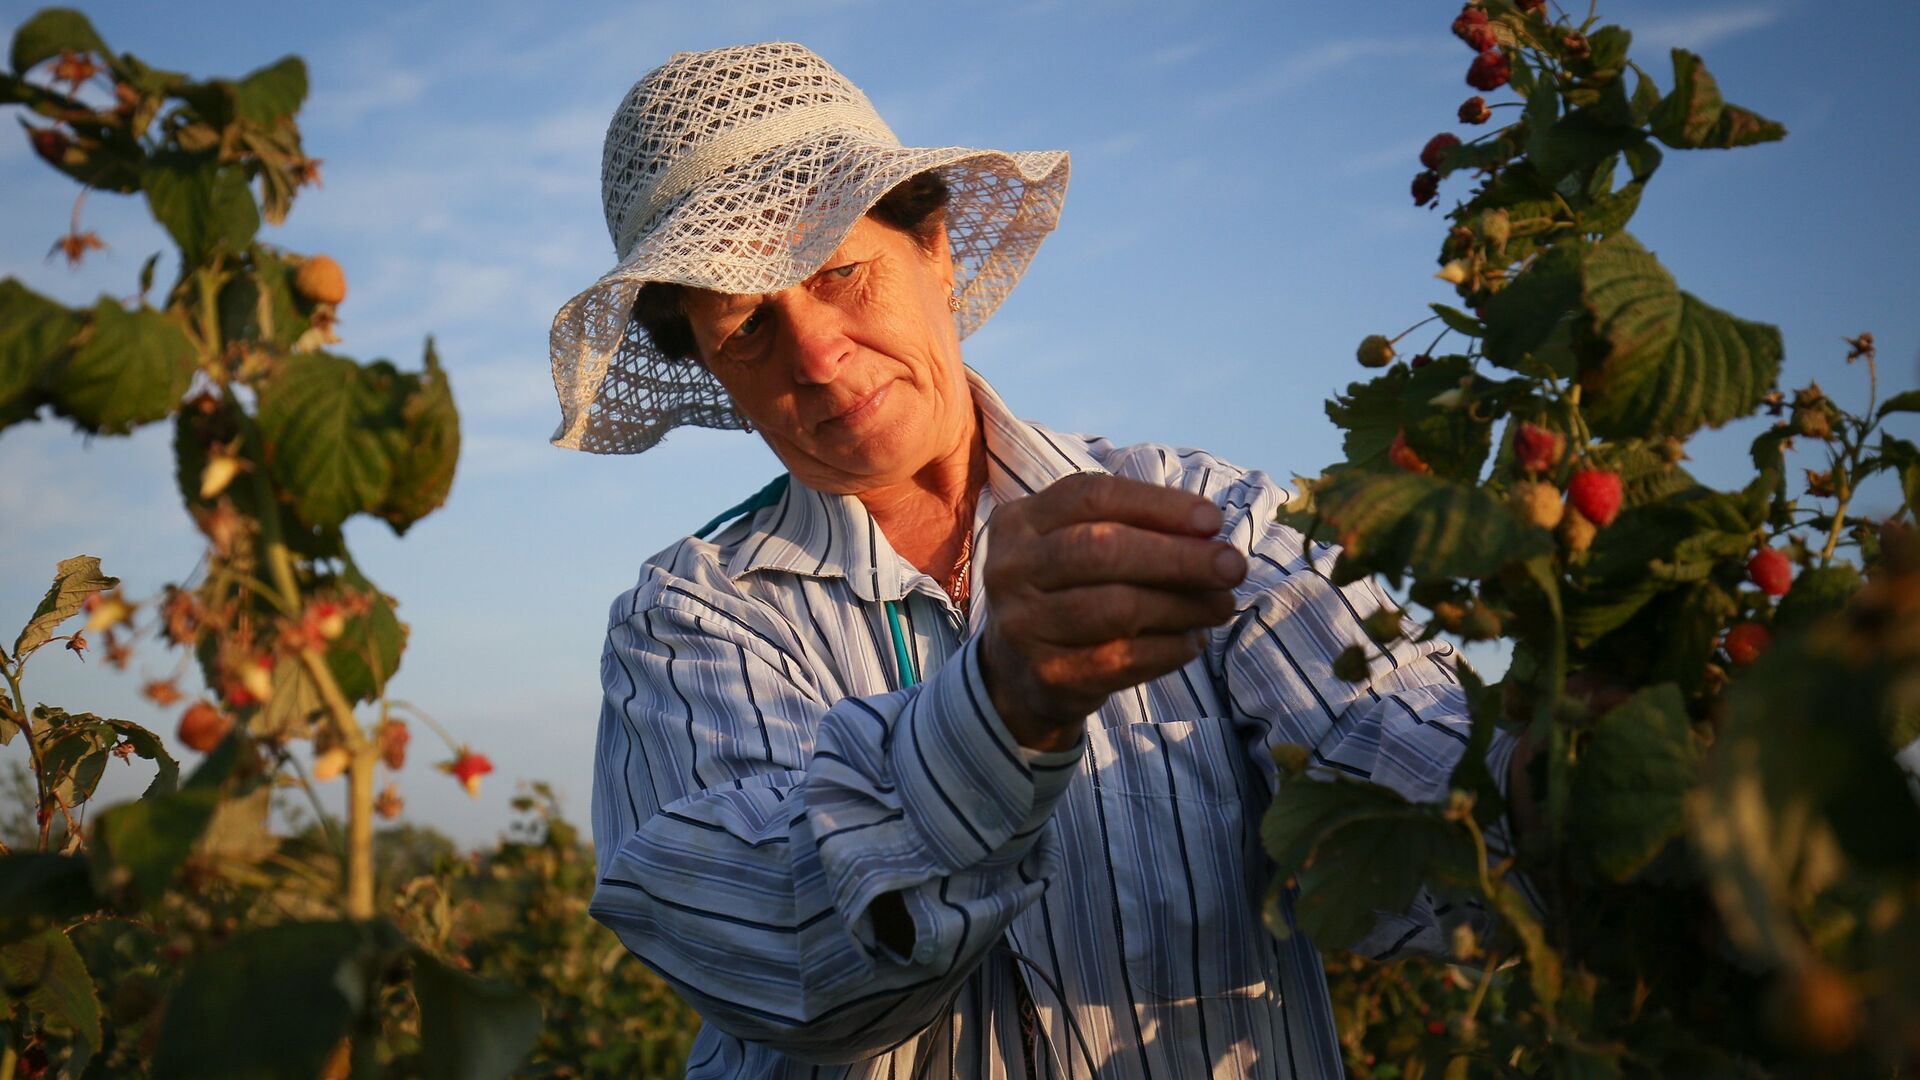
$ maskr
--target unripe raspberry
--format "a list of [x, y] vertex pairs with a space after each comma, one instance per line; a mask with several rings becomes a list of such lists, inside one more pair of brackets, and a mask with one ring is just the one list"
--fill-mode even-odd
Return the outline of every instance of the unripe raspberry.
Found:
[[1747, 575], [1763, 592], [1776, 597], [1783, 595], [1792, 587], [1792, 566], [1786, 555], [1777, 549], [1767, 547], [1760, 550], [1747, 563]]
[[1487, 48], [1480, 52], [1470, 66], [1466, 79], [1469, 85], [1481, 91], [1492, 91], [1506, 84], [1511, 74], [1510, 64], [1506, 56], [1496, 48]]
[[1483, 97], [1476, 95], [1463, 102], [1458, 111], [1458, 119], [1462, 124], [1477, 125], [1487, 122], [1491, 117], [1491, 111]]
[[1399, 638], [1402, 632], [1402, 612], [1390, 606], [1383, 606], [1362, 621], [1362, 626], [1369, 639], [1378, 644], [1385, 645]]
[[1374, 334], [1364, 338], [1356, 352], [1357, 360], [1363, 367], [1374, 368], [1384, 367], [1394, 359], [1395, 352], [1389, 339], [1382, 335]]
[[1574, 474], [1569, 483], [1568, 494], [1570, 502], [1585, 517], [1597, 527], [1605, 527], [1613, 522], [1618, 513], [1623, 497], [1622, 483], [1617, 473], [1594, 469], [1581, 469]]
[[37, 128], [29, 127], [28, 132], [30, 140], [37, 154], [50, 163], [56, 165], [61, 164], [70, 145], [70, 141], [65, 133], [55, 128]]
[[1397, 467], [1416, 474], [1430, 473], [1431, 469], [1406, 442], [1404, 431], [1399, 431], [1390, 445], [1388, 456], [1390, 462]]
[[1421, 164], [1430, 170], [1439, 170], [1447, 152], [1460, 145], [1461, 141], [1458, 137], [1450, 133], [1442, 132], [1432, 137], [1424, 146], [1419, 157]]
[[1441, 176], [1431, 169], [1416, 174], [1410, 186], [1410, 193], [1416, 207], [1425, 206], [1436, 200]]
[[1724, 641], [1724, 646], [1733, 664], [1743, 667], [1753, 664], [1772, 644], [1772, 635], [1764, 625], [1750, 621], [1736, 624], [1727, 631]]
[[1470, 641], [1490, 640], [1500, 635], [1502, 623], [1497, 613], [1483, 604], [1475, 603], [1467, 607], [1459, 632], [1461, 637]]
[[1586, 552], [1592, 546], [1597, 530], [1593, 523], [1582, 514], [1577, 507], [1566, 507], [1557, 534], [1560, 541], [1569, 554], [1578, 554]]
[[1464, 624], [1467, 608], [1459, 602], [1451, 600], [1440, 600], [1431, 605], [1435, 622], [1443, 629], [1449, 632], [1458, 633]]
[[1559, 491], [1551, 483], [1531, 481], [1521, 481], [1514, 486], [1509, 496], [1509, 505], [1518, 517], [1529, 524], [1550, 530], [1558, 525], [1564, 515], [1564, 508]]
[[1527, 422], [1522, 422], [1514, 435], [1513, 446], [1516, 460], [1522, 469], [1531, 473], [1545, 472], [1553, 468], [1561, 458], [1564, 440], [1558, 433]]

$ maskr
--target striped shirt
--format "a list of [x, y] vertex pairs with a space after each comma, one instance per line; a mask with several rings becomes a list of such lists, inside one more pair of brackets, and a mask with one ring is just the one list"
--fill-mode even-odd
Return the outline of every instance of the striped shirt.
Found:
[[[1358, 685], [1332, 675], [1334, 656], [1362, 638], [1361, 619], [1390, 600], [1369, 580], [1336, 589], [1327, 576], [1337, 552], [1273, 521], [1288, 494], [1264, 474], [1235, 467], [1200, 451], [1063, 434], [1017, 419], [977, 373], [969, 372], [991, 466], [974, 521], [973, 557], [985, 558], [993, 509], [1075, 472], [1107, 473], [1194, 491], [1223, 508], [1226, 538], [1250, 559], [1232, 617], [1188, 667], [1110, 697], [1073, 750], [1041, 754], [1016, 745], [997, 716], [981, 681], [977, 642], [991, 599], [977, 574], [968, 612], [894, 551], [859, 499], [790, 485], [782, 499], [730, 525], [710, 542], [689, 537], [653, 558], [609, 613], [592, 816], [600, 872], [591, 912], [703, 1014], [687, 1076], [808, 1078], [1023, 1077], [1022, 1003], [1032, 1002], [1036, 1075], [1103, 1078], [1340, 1077], [1343, 1073], [1321, 962], [1304, 935], [1280, 942], [1262, 928], [1259, 912], [1271, 872], [1257, 833], [1276, 778], [1270, 748], [1287, 742], [1312, 747], [1319, 766], [1385, 783], [1413, 799], [1438, 800], [1468, 737], [1464, 703], [1445, 644], [1397, 642]], [[1444, 936], [1425, 898], [1411, 912], [1382, 916], [1362, 950], [1439, 949]], [[896, 891], [916, 928], [910, 956], [878, 941], [868, 906]], [[923, 682], [900, 670], [883, 603], [899, 601], [907, 650]]]

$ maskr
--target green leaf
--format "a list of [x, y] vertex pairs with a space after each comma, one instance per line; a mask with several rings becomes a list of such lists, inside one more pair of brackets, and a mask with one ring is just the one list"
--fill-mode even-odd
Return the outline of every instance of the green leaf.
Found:
[[4, 979], [6, 996], [71, 1027], [78, 1038], [94, 1049], [102, 1045], [101, 1006], [85, 964], [67, 936], [57, 928], [49, 928], [36, 936], [0, 947], [0, 978]]
[[180, 246], [184, 266], [189, 269], [202, 265], [218, 250], [231, 254], [243, 251], [260, 227], [260, 216], [243, 171], [237, 166], [222, 164], [214, 152], [193, 154], [170, 152], [152, 156], [142, 174], [142, 184], [152, 213]]
[[1568, 241], [1551, 248], [1502, 290], [1490, 297], [1485, 307], [1487, 313], [1485, 348], [1488, 360], [1513, 370], [1539, 370], [1527, 362], [1563, 322], [1580, 310], [1580, 261], [1586, 246]]
[[0, 942], [16, 941], [41, 928], [45, 922], [70, 919], [101, 906], [92, 890], [87, 862], [83, 858], [47, 853], [19, 853], [0, 856]]
[[102, 575], [98, 557], [81, 555], [64, 560], [58, 564], [53, 583], [16, 639], [12, 654], [17, 658], [49, 640], [60, 623], [78, 613], [87, 596], [118, 585], [119, 579]]
[[408, 637], [407, 626], [398, 620], [391, 600], [349, 562], [346, 572], [339, 579], [347, 588], [371, 597], [371, 606], [367, 613], [349, 620], [341, 636], [330, 644], [327, 657], [329, 667], [343, 695], [351, 701], [369, 701], [379, 696], [384, 685], [396, 671]]
[[1903, 413], [1920, 412], [1920, 390], [1909, 390], [1894, 395], [1881, 404], [1876, 413], [1876, 420], [1881, 419], [1892, 413]]
[[1453, 307], [1438, 302], [1429, 304], [1430, 309], [1438, 316], [1445, 325], [1454, 331], [1470, 337], [1480, 337], [1484, 332], [1484, 328], [1477, 319]]
[[0, 427], [32, 416], [41, 402], [36, 386], [45, 371], [84, 325], [82, 316], [31, 291], [12, 278], [0, 280]]
[[221, 796], [217, 787], [194, 787], [190, 785], [174, 793], [114, 806], [96, 819], [89, 849], [97, 891], [121, 897], [128, 906], [138, 907], [158, 900], [210, 821]]
[[195, 349], [177, 322], [158, 311], [143, 307], [130, 311], [103, 297], [93, 310], [92, 323], [69, 358], [49, 369], [45, 385], [57, 411], [73, 419], [77, 426], [92, 433], [126, 434], [136, 427], [170, 415], [189, 385], [195, 365]]
[[1715, 80], [1698, 55], [1681, 48], [1671, 51], [1675, 77], [1673, 89], [1652, 112], [1650, 118], [1654, 135], [1674, 149], [1729, 148], [1779, 140], [1787, 134], [1783, 126], [1741, 107], [1724, 103]]
[[60, 709], [41, 705], [34, 708], [35, 740], [39, 746], [40, 770], [50, 798], [45, 809], [54, 813], [53, 799], [73, 809], [90, 799], [105, 769], [111, 747], [118, 741], [116, 733], [100, 718], [92, 714], [69, 714]]
[[1635, 181], [1596, 199], [1579, 214], [1582, 232], [1602, 239], [1622, 230], [1637, 210], [1644, 190], [1644, 182]]
[[396, 535], [403, 535], [412, 524], [445, 503], [452, 485], [460, 447], [459, 419], [448, 380], [429, 337], [425, 348], [424, 371], [420, 376], [404, 376], [403, 383], [412, 387], [401, 408], [405, 450], [396, 454], [393, 474], [386, 497], [375, 512], [389, 522]]
[[[1463, 356], [1444, 356], [1411, 373], [1402, 393], [1401, 424], [1408, 445], [1440, 476], [1468, 480], [1476, 479], [1490, 449], [1491, 423], [1486, 410], [1470, 408], [1476, 387], [1472, 362]], [[1448, 394], [1460, 395], [1459, 404], [1436, 404], [1436, 399], [1445, 402]]]
[[1407, 368], [1396, 365], [1368, 382], [1349, 384], [1345, 395], [1328, 400], [1325, 407], [1329, 419], [1343, 431], [1343, 451], [1346, 461], [1355, 467], [1383, 469], [1388, 467], [1386, 454], [1401, 424], [1401, 407], [1410, 373]]
[[1301, 891], [1293, 909], [1299, 928], [1324, 948], [1347, 948], [1371, 928], [1377, 911], [1404, 911], [1410, 906], [1422, 886], [1444, 888], [1472, 881], [1476, 875], [1474, 847], [1464, 828], [1442, 818], [1436, 808], [1413, 804], [1385, 787], [1337, 778], [1321, 780], [1305, 776], [1283, 779], [1262, 823], [1262, 837], [1281, 877], [1296, 876]]
[[1670, 275], [1630, 234], [1620, 233], [1594, 246], [1582, 262], [1582, 300], [1592, 320], [1593, 338], [1603, 351], [1598, 359], [1583, 364], [1581, 382], [1587, 396], [1582, 404], [1594, 433], [1609, 438], [1685, 436], [1703, 425], [1715, 427], [1750, 413], [1778, 375], [1782, 351], [1780, 332], [1772, 326], [1740, 320], [1679, 290]]
[[1487, 577], [1505, 565], [1552, 550], [1552, 538], [1545, 530], [1521, 524], [1492, 494], [1480, 488], [1427, 475], [1407, 473], [1386, 474], [1344, 469], [1314, 490], [1318, 526], [1309, 525], [1318, 537], [1334, 536], [1350, 555], [1368, 569], [1396, 579], [1404, 570], [1421, 580]]
[[323, 528], [337, 527], [351, 514], [379, 508], [395, 472], [393, 434], [401, 427], [394, 401], [373, 384], [371, 374], [349, 359], [321, 353], [302, 353], [288, 356], [260, 391], [258, 420], [275, 481], [291, 496], [293, 509], [306, 524]]
[[152, 1080], [309, 1080], [318, 1074], [334, 1048], [367, 1005], [367, 977], [382, 950], [370, 928], [345, 921], [283, 924], [244, 932], [191, 965], [168, 1003], [151, 1072]]
[[423, 951], [414, 952], [413, 990], [420, 1006], [423, 1059], [429, 1080], [494, 1080], [514, 1075], [533, 1046], [542, 1026], [541, 1008], [535, 999], [506, 983], [480, 979], [442, 964]]
[[1678, 687], [1665, 683], [1644, 689], [1600, 719], [1574, 773], [1574, 823], [1579, 842], [1575, 845], [1601, 874], [1622, 882], [1636, 873], [1684, 829], [1684, 797], [1694, 781], [1696, 756], [1684, 702]]
[[270, 126], [282, 118], [295, 114], [306, 98], [308, 90], [308, 75], [304, 62], [298, 56], [287, 56], [281, 60], [252, 72], [234, 84], [233, 90], [237, 114], [242, 118], [263, 126]]
[[64, 8], [49, 8], [38, 12], [17, 30], [11, 45], [10, 60], [14, 74], [23, 76], [36, 65], [65, 51], [92, 53], [104, 58], [112, 54], [88, 19], [78, 11]]
[[1787, 594], [1781, 598], [1774, 614], [1774, 625], [1782, 630], [1806, 627], [1824, 616], [1840, 611], [1863, 583], [1857, 568], [1843, 562], [1831, 565], [1804, 570], [1795, 578]]

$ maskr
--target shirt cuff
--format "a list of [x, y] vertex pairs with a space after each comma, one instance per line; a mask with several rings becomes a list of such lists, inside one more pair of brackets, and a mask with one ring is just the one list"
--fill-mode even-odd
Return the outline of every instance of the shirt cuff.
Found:
[[1050, 752], [1027, 751], [1014, 740], [992, 703], [982, 677], [979, 658], [980, 636], [974, 635], [962, 646], [959, 656], [936, 671], [907, 706], [889, 749], [906, 811], [926, 837], [942, 865], [951, 872], [986, 861], [1022, 857], [1071, 781], [1086, 747], [1084, 735], [1072, 749]]

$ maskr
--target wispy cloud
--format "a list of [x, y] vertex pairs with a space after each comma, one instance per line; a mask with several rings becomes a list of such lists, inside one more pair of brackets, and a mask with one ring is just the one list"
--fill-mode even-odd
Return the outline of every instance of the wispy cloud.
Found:
[[1154, 50], [1141, 59], [1141, 64], [1148, 68], [1161, 68], [1179, 65], [1196, 58], [1214, 45], [1211, 39], [1197, 38], [1168, 44]]
[[1730, 37], [1765, 27], [1777, 21], [1783, 14], [1782, 6], [1767, 4], [1744, 4], [1740, 6], [1701, 11], [1660, 19], [1650, 19], [1633, 29], [1636, 48], [1655, 54], [1677, 47], [1700, 51]]
[[1331, 41], [1284, 58], [1278, 63], [1239, 83], [1200, 97], [1195, 103], [1196, 111], [1209, 114], [1245, 108], [1265, 102], [1356, 61], [1430, 53], [1436, 50], [1434, 41], [1414, 38], [1363, 38]]

